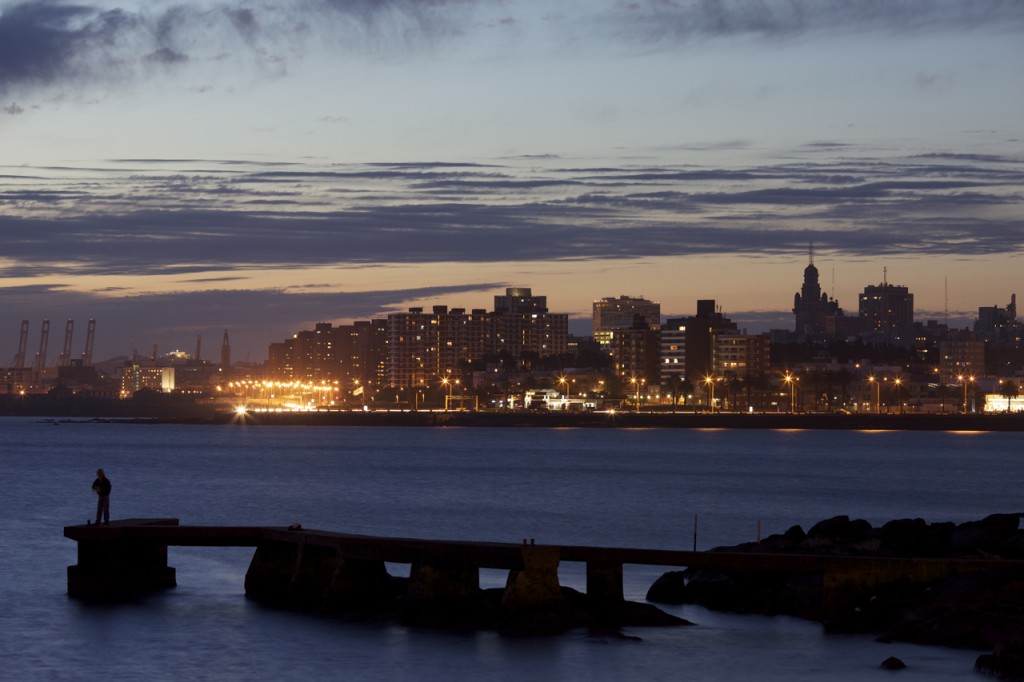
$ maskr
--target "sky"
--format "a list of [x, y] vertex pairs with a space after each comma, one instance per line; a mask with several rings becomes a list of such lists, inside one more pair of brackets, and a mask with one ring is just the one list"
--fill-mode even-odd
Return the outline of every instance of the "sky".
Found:
[[572, 332], [587, 333], [594, 299], [631, 294], [659, 301], [665, 316], [693, 314], [697, 299], [712, 299], [748, 332], [793, 327], [792, 306], [812, 244], [823, 289], [855, 315], [859, 291], [885, 280], [911, 289], [918, 317], [969, 326], [979, 306], [1006, 305], [1024, 282], [1024, 2], [1017, 0], [335, 0], [258, 2], [0, 0], [0, 363], [14, 359], [22, 319], [30, 322], [29, 357], [38, 349], [41, 320], [51, 319], [49, 362], [61, 351], [65, 319], [76, 320], [72, 354], [81, 355], [88, 318], [97, 319], [95, 358], [193, 348], [201, 335], [205, 358], [217, 360], [222, 332], [229, 330], [234, 360], [263, 361], [269, 345], [321, 321], [345, 323], [423, 305], [489, 309], [506, 286], [526, 286], [547, 297], [550, 310], [570, 314]]

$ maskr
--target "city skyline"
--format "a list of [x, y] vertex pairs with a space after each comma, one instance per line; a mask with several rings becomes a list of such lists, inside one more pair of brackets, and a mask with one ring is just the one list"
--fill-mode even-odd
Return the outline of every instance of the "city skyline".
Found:
[[[534, 2], [314, 2], [279, 8], [227, 3], [97, 2], [81, 4], [33, 1], [0, 3], [0, 273], [0, 361], [14, 356], [21, 319], [31, 321], [29, 351], [34, 353], [41, 320], [76, 319], [75, 356], [88, 318], [97, 318], [96, 360], [138, 351], [192, 349], [198, 334], [211, 354], [228, 328], [235, 360], [265, 360], [268, 345], [321, 321], [348, 322], [435, 304], [481, 309], [507, 286], [529, 286], [584, 329], [594, 298], [629, 295], [658, 300], [665, 317], [692, 314], [696, 299], [715, 299], [735, 322], [751, 331], [793, 327], [792, 303], [812, 241], [823, 288], [849, 313], [857, 311], [857, 292], [884, 279], [910, 287], [919, 319], [943, 319], [948, 304], [950, 325], [970, 325], [980, 306], [1005, 305], [1018, 286], [1024, 229], [1024, 89], [1016, 72], [1024, 53], [1024, 4], [996, 2], [703, 2], [569, 3], [557, 12]], [[50, 356], [61, 341], [51, 329]]]

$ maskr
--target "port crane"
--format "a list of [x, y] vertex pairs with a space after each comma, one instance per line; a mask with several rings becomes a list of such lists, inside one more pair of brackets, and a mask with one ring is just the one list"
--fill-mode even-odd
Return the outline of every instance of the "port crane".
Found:
[[35, 357], [33, 367], [33, 371], [37, 376], [41, 376], [44, 372], [48, 345], [48, 340], [50, 325], [49, 319], [44, 319], [42, 323], [40, 342], [39, 349]]
[[24, 319], [21, 323], [18, 350], [11, 367], [18, 368], [24, 368], [27, 349], [29, 326], [29, 321]]
[[88, 322], [87, 329], [85, 347], [82, 357], [84, 367], [85, 366], [92, 366], [96, 323], [95, 319], [90, 318]]
[[74, 326], [74, 321], [69, 318], [66, 322], [65, 334], [63, 348], [58, 358], [57, 367], [64, 367], [69, 364]]

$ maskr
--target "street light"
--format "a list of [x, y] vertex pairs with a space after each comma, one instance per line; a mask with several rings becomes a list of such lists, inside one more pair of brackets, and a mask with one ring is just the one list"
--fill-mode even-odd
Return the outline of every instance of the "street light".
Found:
[[709, 389], [709, 402], [710, 410], [711, 414], [714, 414], [714, 377], [710, 375], [706, 375], [702, 380]]
[[795, 414], [795, 385], [798, 378], [788, 372], [783, 377], [784, 382], [789, 385], [791, 393], [791, 408], [790, 412]]
[[901, 394], [901, 389], [902, 381], [899, 377], [893, 378], [893, 381], [895, 394], [900, 406], [900, 414], [903, 414], [904, 408], [902, 399]]
[[967, 394], [968, 388], [968, 383], [973, 382], [975, 378], [972, 376], [958, 375], [958, 379], [963, 385], [964, 394], [963, 405], [964, 405], [963, 410], [964, 414], [967, 414], [968, 410]]
[[452, 401], [452, 394], [454, 383], [451, 379], [450, 375], [441, 378], [441, 384], [448, 386], [448, 393], [445, 406], [445, 411], [450, 411], [450, 405]]
[[876, 396], [876, 413], [880, 413], [880, 381], [873, 376], [869, 376], [868, 379], [869, 383], [875, 383], [877, 391]]
[[645, 379], [639, 379], [635, 376], [631, 378], [630, 383], [634, 384], [635, 388], [635, 412], [639, 414], [640, 408], [640, 392], [641, 386], [645, 383]]

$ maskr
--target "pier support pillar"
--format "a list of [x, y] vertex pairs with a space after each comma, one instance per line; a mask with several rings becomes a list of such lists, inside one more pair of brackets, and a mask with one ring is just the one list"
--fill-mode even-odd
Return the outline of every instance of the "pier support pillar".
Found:
[[[67, 581], [68, 595], [75, 598], [95, 600], [118, 600], [135, 598], [147, 592], [176, 587], [176, 570], [168, 565], [168, 546], [124, 538], [115, 525], [114, 527], [97, 527], [86, 532], [91, 536], [78, 539], [78, 563], [67, 567]], [[161, 521], [161, 525], [179, 525], [175, 519]]]
[[623, 568], [622, 563], [602, 561], [589, 561], [586, 565], [586, 593], [592, 604], [607, 605], [620, 605], [624, 602], [623, 581]]
[[564, 599], [558, 579], [558, 567], [560, 559], [560, 550], [556, 547], [543, 547], [525, 544], [522, 548], [523, 569], [510, 570], [502, 600], [502, 606], [514, 610], [533, 610], [560, 606], [564, 604]]
[[479, 568], [468, 564], [429, 565], [421, 563], [413, 563], [410, 570], [410, 577], [408, 585], [408, 596], [411, 601], [426, 602], [440, 600], [458, 600], [477, 597], [479, 592]]
[[248, 597], [274, 606], [332, 612], [340, 612], [379, 605], [392, 598], [390, 579], [383, 561], [347, 559], [335, 548], [306, 544], [298, 533], [295, 542], [267, 541], [259, 544], [246, 574], [245, 590]]

